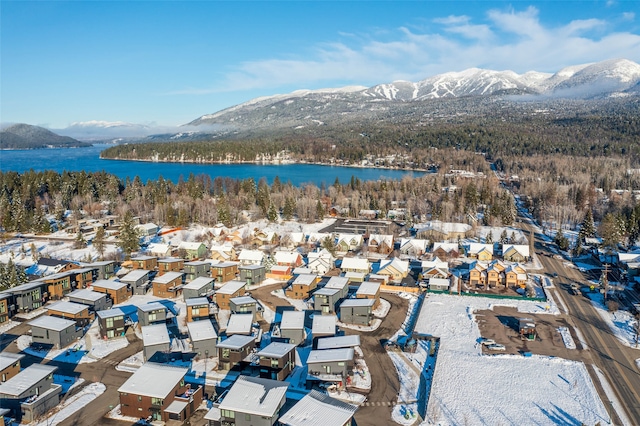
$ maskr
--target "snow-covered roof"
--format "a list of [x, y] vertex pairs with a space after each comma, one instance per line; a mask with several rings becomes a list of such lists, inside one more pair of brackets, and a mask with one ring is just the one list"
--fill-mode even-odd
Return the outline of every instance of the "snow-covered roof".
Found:
[[217, 334], [213, 325], [211, 321], [207, 319], [197, 321], [187, 322], [187, 326], [190, 338], [192, 342], [213, 339], [217, 339]]
[[94, 302], [107, 297], [105, 293], [98, 292], [87, 289], [78, 289], [68, 294], [68, 297], [73, 298]]
[[341, 269], [348, 269], [369, 270], [370, 266], [369, 262], [366, 258], [346, 257], [342, 260]]
[[251, 333], [253, 322], [253, 316], [249, 314], [242, 314], [234, 313], [236, 314], [231, 314], [226, 328], [226, 335], [239, 334], [244, 334], [246, 335]]
[[225, 348], [234, 350], [238, 350], [256, 341], [255, 340], [254, 336], [248, 335], [235, 334], [217, 344], [217, 348]]
[[240, 290], [246, 286], [246, 282], [237, 280], [231, 280], [226, 283], [219, 289], [217, 291], [218, 294], [233, 294]]
[[46, 307], [47, 310], [52, 310], [72, 315], [76, 315], [81, 313], [89, 308], [88, 306], [83, 304], [67, 301], [59, 301], [54, 303], [47, 306]]
[[208, 261], [204, 260], [194, 260], [192, 261], [184, 262], [184, 266], [197, 266], [206, 265], [210, 265], [212, 264]]
[[440, 248], [446, 252], [457, 251], [455, 252], [459, 251], [459, 247], [457, 243], [437, 242], [435, 242], [433, 248], [434, 253], [438, 248]]
[[193, 250], [197, 251], [205, 243], [199, 242], [191, 242], [181, 241], [178, 247], [185, 250]]
[[40, 364], [32, 364], [8, 380], [0, 384], [0, 393], [16, 397], [20, 397], [24, 393], [39, 382], [56, 371], [59, 367]]
[[290, 270], [291, 266], [287, 265], [273, 265], [271, 268], [271, 272], [282, 272], [280, 273], [286, 272]]
[[239, 376], [235, 383], [231, 387], [219, 406], [219, 410], [229, 410], [238, 413], [242, 413], [255, 415], [272, 418], [284, 402], [286, 393], [289, 383], [273, 380], [254, 377], [243, 376]]
[[468, 253], [471, 254], [477, 254], [484, 250], [485, 250], [492, 254], [494, 253], [494, 246], [493, 244], [473, 243], [469, 243], [468, 246]]
[[314, 350], [310, 351], [307, 361], [307, 364], [313, 364], [331, 362], [351, 361], [354, 357], [354, 348], [340, 348], [338, 349]]
[[380, 266], [378, 273], [379, 274], [384, 270], [388, 268], [392, 268], [399, 272], [403, 274], [409, 272], [409, 262], [407, 261], [401, 260], [397, 258], [393, 258], [385, 261], [386, 260], [381, 261]]
[[138, 228], [146, 230], [157, 230], [158, 228], [159, 227], [155, 224], [150, 222], [151, 223], [146, 223], [134, 226], [136, 227], [134, 228]]
[[208, 285], [213, 283], [214, 279], [215, 278], [205, 277], [198, 277], [190, 282], [183, 286], [183, 291], [184, 289], [195, 290], [199, 290], [204, 287]]
[[329, 288], [325, 287], [323, 288], [318, 290], [314, 292], [314, 295], [319, 295], [332, 296], [340, 292], [340, 289], [336, 288]]
[[120, 279], [121, 281], [126, 282], [134, 282], [139, 280], [139, 279], [147, 277], [150, 272], [149, 270], [139, 269], [135, 269], [137, 270], [133, 270]]
[[181, 258], [169, 257], [165, 258], [162, 258], [158, 259], [157, 263], [170, 263], [183, 262], [185, 261]]
[[345, 299], [345, 300], [341, 302], [340, 307], [371, 307], [375, 304], [375, 300], [373, 299], [360, 298], [358, 299]]
[[166, 325], [167, 324], [162, 323], [156, 324], [144, 326], [141, 327], [141, 331], [143, 339], [143, 346], [150, 346], [162, 344], [166, 344], [170, 343], [170, 339]]
[[507, 253], [509, 250], [514, 249], [523, 256], [525, 257], [529, 257], [530, 255], [529, 245], [524, 245], [504, 244], [502, 250], [503, 254]]
[[283, 311], [282, 314], [280, 329], [303, 329], [304, 327], [305, 312], [301, 311]]
[[261, 265], [253, 264], [249, 264], [247, 265], [240, 265], [238, 268], [241, 270], [256, 270], [265, 269], [265, 266]]
[[163, 284], [167, 284], [174, 280], [182, 278], [183, 274], [182, 272], [178, 272], [170, 271], [172, 272], [167, 272], [160, 276], [156, 276], [153, 281], [155, 283]]
[[317, 342], [317, 350], [344, 348], [360, 346], [360, 335], [345, 335], [343, 336], [331, 337], [327, 337], [319, 338]]
[[336, 399], [316, 390], [312, 390], [306, 395], [277, 420], [278, 422], [287, 426], [312, 426], [343, 425], [347, 423], [354, 415], [358, 407]]
[[105, 288], [103, 289], [114, 290], [118, 290], [124, 287], [127, 287], [127, 283], [118, 281], [110, 280], [96, 280], [92, 285], [92, 287]]
[[260, 262], [262, 261], [265, 254], [262, 251], [258, 250], [243, 249], [238, 256], [238, 260], [243, 261], [249, 261]]
[[429, 244], [429, 240], [425, 239], [424, 239], [403, 238], [400, 242], [400, 250], [406, 249], [410, 247], [414, 247], [423, 251], [425, 251], [428, 244]]
[[366, 282], [361, 283], [356, 292], [356, 295], [374, 295], [378, 294], [380, 290], [381, 284], [376, 282], [364, 281]]
[[315, 271], [311, 268], [307, 267], [298, 267], [293, 270], [293, 274], [295, 275], [308, 274], [314, 274]]
[[344, 275], [345, 278], [350, 279], [359, 280], [363, 280], [366, 275], [366, 273], [362, 272], [346, 272]]
[[171, 248], [170, 245], [166, 244], [156, 243], [150, 243], [147, 249], [149, 253], [164, 255], [171, 252]]
[[138, 309], [143, 312], [151, 312], [161, 310], [165, 311], [168, 309], [164, 305], [158, 302], [149, 302], [149, 303], [138, 305]]
[[188, 371], [188, 368], [150, 362], [145, 362], [118, 390], [119, 393], [124, 393], [162, 399], [166, 398], [179, 382], [183, 380]]
[[23, 354], [18, 354], [6, 352], [7, 353], [3, 352], [4, 353], [0, 353], [0, 371], [3, 370], [13, 364], [25, 357], [25, 355]]
[[432, 285], [445, 286], [449, 286], [450, 284], [450, 280], [447, 278], [430, 278], [429, 280], [429, 284]]
[[185, 304], [187, 307], [192, 306], [200, 306], [207, 305], [209, 304], [209, 300], [205, 297], [196, 297], [194, 298], [189, 298], [185, 300]]
[[168, 407], [163, 410], [164, 412], [174, 414], [181, 414], [188, 404], [188, 402], [184, 400], [174, 400]]
[[76, 321], [56, 317], [44, 315], [33, 320], [28, 323], [29, 325], [41, 328], [60, 332], [61, 331], [73, 326], [74, 328], [76, 324]]
[[141, 255], [139, 256], [131, 257], [131, 260], [134, 261], [141, 261], [157, 259], [157, 257], [155, 256]]
[[261, 350], [255, 355], [263, 357], [261, 356], [272, 358], [282, 358], [296, 347], [296, 345], [287, 343], [277, 342], [272, 342]]
[[297, 263], [300, 257], [301, 256], [299, 252], [291, 251], [276, 251], [274, 254], [274, 260], [278, 263], [292, 264]]
[[329, 280], [324, 287], [325, 288], [330, 288], [337, 289], [341, 290], [348, 286], [349, 282], [348, 278], [344, 277], [334, 276], [329, 279]]
[[254, 304], [258, 302], [253, 298], [254, 297], [249, 296], [238, 296], [240, 297], [235, 297], [230, 299], [230, 302], [234, 303], [237, 307], [239, 305]]
[[97, 316], [103, 319], [116, 317], [125, 315], [123, 311], [119, 308], [114, 308], [105, 310], [98, 311], [96, 312]]
[[394, 242], [393, 241], [393, 235], [373, 234], [371, 234], [368, 241], [370, 246], [373, 242], [378, 245], [385, 244], [390, 247], [393, 247]]
[[462, 223], [456, 223], [436, 221], [431, 221], [421, 225], [416, 225], [416, 229], [420, 232], [431, 231], [431, 230], [444, 233], [464, 233], [469, 231], [472, 229], [470, 225]]
[[302, 274], [297, 276], [293, 283], [295, 285], [311, 286], [316, 280], [317, 279], [317, 275], [313, 274]]
[[427, 270], [432, 268], [447, 269], [448, 269], [448, 263], [442, 261], [436, 257], [434, 260], [426, 261], [422, 261], [421, 263], [421, 267], [423, 270]]
[[314, 336], [318, 334], [335, 334], [336, 330], [337, 318], [335, 315], [321, 315], [317, 314], [313, 316], [312, 327], [312, 333]]

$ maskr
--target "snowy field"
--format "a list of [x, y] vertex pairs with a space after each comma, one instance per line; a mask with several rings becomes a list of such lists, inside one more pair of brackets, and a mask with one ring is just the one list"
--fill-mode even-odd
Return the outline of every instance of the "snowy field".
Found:
[[610, 420], [606, 410], [583, 363], [556, 358], [538, 356], [526, 357], [511, 355], [482, 355], [480, 346], [477, 342], [481, 336], [473, 314], [477, 310], [490, 309], [496, 305], [516, 307], [521, 313], [546, 313], [544, 304], [529, 301], [507, 300], [496, 301], [488, 298], [430, 294], [425, 300], [416, 325], [416, 331], [440, 337], [440, 345], [425, 424], [452, 425], [477, 424], [503, 425], [520, 424], [560, 424], [573, 425], [602, 423], [607, 425]]
[[623, 344], [628, 347], [640, 349], [640, 342], [636, 342], [636, 334], [635, 329], [637, 321], [631, 313], [627, 311], [619, 310], [613, 313], [609, 312], [604, 305], [603, 295], [599, 293], [587, 293], [593, 305], [602, 318], [607, 324], [612, 332], [618, 339]]

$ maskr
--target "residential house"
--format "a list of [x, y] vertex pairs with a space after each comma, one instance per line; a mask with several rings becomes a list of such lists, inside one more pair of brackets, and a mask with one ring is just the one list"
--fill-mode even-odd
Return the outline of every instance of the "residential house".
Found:
[[167, 307], [161, 303], [157, 302], [150, 302], [148, 303], [139, 305], [137, 308], [138, 320], [138, 324], [141, 326], [146, 326], [159, 323], [164, 324], [167, 320]]
[[262, 308], [258, 302], [254, 298], [250, 296], [241, 296], [230, 299], [230, 309], [233, 314], [249, 314], [253, 320], [256, 320], [259, 313], [261, 315]]
[[54, 383], [53, 376], [59, 367], [50, 365], [32, 364], [5, 382], [0, 383], [0, 408], [11, 410], [12, 415], [18, 422], [26, 424], [36, 420], [59, 404], [62, 386]]
[[311, 350], [307, 359], [308, 373], [312, 378], [329, 381], [344, 381], [352, 373], [354, 362], [354, 348], [342, 348], [340, 349]]
[[317, 275], [309, 274], [302, 274], [297, 276], [291, 285], [286, 291], [286, 295], [291, 298], [300, 300], [309, 298], [312, 292], [316, 287], [319, 279]]
[[340, 298], [348, 297], [347, 296], [349, 289], [349, 279], [345, 277], [333, 276], [335, 277], [331, 277], [325, 285], [324, 288], [336, 289], [340, 290]]
[[116, 263], [113, 261], [98, 261], [100, 262], [95, 262], [85, 265], [86, 267], [91, 268], [96, 270], [96, 279], [104, 280], [109, 279], [115, 276], [115, 269]]
[[189, 260], [204, 259], [207, 254], [207, 248], [205, 244], [201, 242], [189, 242], [181, 241], [178, 247], [178, 251], [184, 251], [184, 255], [185, 259]]
[[219, 361], [218, 370], [228, 371], [243, 362], [250, 354], [255, 345], [255, 337], [248, 335], [235, 334], [217, 344], [217, 349]]
[[239, 260], [240, 265], [260, 265], [264, 264], [264, 261], [266, 257], [265, 253], [261, 250], [257, 250], [243, 249], [240, 253], [238, 257], [238, 262]]
[[295, 367], [295, 344], [276, 342], [272, 342], [257, 353], [260, 377], [275, 380], [284, 381]]
[[368, 281], [373, 282], [379, 283], [382, 285], [388, 285], [390, 280], [390, 276], [389, 275], [369, 274], [368, 279]]
[[361, 343], [359, 335], [355, 334], [356, 335], [347, 335], [332, 337], [325, 337], [317, 339], [317, 349], [320, 350], [330, 349], [347, 348], [354, 348], [360, 346]]
[[216, 283], [224, 283], [235, 279], [238, 272], [238, 264], [234, 262], [228, 262], [224, 263], [219, 263], [212, 266], [211, 271], [211, 276], [216, 279]]
[[469, 282], [470, 286], [474, 287], [482, 286], [482, 287], [486, 286], [487, 282], [487, 265], [479, 262], [476, 262], [473, 267], [469, 269]]
[[508, 287], [516, 287], [525, 288], [527, 281], [528, 277], [525, 269], [521, 265], [517, 264], [511, 264], [506, 267], [504, 272], [505, 278], [505, 285]]
[[297, 345], [304, 343], [305, 339], [305, 329], [304, 325], [305, 321], [305, 312], [291, 310], [282, 312], [281, 321], [279, 329], [281, 338], [288, 339], [289, 343]]
[[89, 311], [89, 306], [82, 304], [69, 301], [60, 301], [55, 303], [54, 303], [47, 306], [47, 314], [51, 316], [61, 318], [73, 320], [78, 327], [83, 327], [89, 324], [94, 320], [95, 316], [92, 312]]
[[37, 344], [50, 346], [56, 349], [61, 349], [74, 342], [82, 336], [82, 329], [76, 328], [76, 321], [44, 315], [36, 318], [28, 323], [31, 327], [32, 340], [33, 344]]
[[252, 335], [253, 322], [253, 318], [251, 315], [243, 314], [231, 314], [225, 330], [226, 335], [229, 336], [236, 335], [236, 334], [249, 336]]
[[190, 298], [185, 301], [187, 311], [186, 318], [187, 322], [197, 321], [203, 319], [208, 319], [212, 313], [209, 307], [209, 300], [205, 297], [197, 297], [195, 298]]
[[271, 231], [267, 231], [259, 229], [256, 229], [252, 235], [250, 243], [256, 247], [261, 246], [278, 245], [280, 238], [275, 232]]
[[234, 247], [231, 245], [224, 244], [226, 245], [213, 245], [210, 249], [210, 258], [217, 261], [222, 263], [226, 262], [237, 261], [237, 254]]
[[285, 247], [291, 249], [301, 246], [305, 241], [305, 237], [304, 233], [300, 232], [292, 232], [288, 234], [285, 234], [282, 238], [280, 242], [280, 247]]
[[445, 262], [450, 259], [458, 258], [460, 254], [460, 250], [457, 243], [435, 242], [433, 248], [433, 255], [443, 262]]
[[293, 270], [291, 266], [281, 265], [273, 265], [269, 271], [266, 275], [266, 278], [269, 278], [284, 282], [288, 281], [292, 278]]
[[312, 322], [312, 333], [313, 339], [320, 337], [335, 336], [337, 327], [337, 317], [334, 315], [314, 315]]
[[79, 289], [67, 294], [70, 302], [80, 303], [89, 306], [90, 311], [94, 312], [102, 310], [108, 309], [112, 306], [112, 302], [106, 294], [87, 289]]
[[135, 257], [131, 257], [132, 266], [134, 270], [146, 270], [148, 271], [155, 270], [157, 267], [158, 258], [154, 256], [139, 256]]
[[213, 424], [219, 426], [241, 426], [260, 425], [270, 426], [275, 424], [286, 401], [286, 394], [289, 383], [273, 380], [255, 377], [239, 376], [226, 395], [216, 408], [220, 415], [219, 420]]
[[465, 246], [466, 256], [481, 261], [492, 261], [494, 254], [494, 244], [470, 243]]
[[472, 229], [470, 225], [461, 223], [455, 223], [443, 222], [435, 220], [422, 225], [416, 225], [417, 233], [418, 238], [424, 238], [441, 241], [455, 241], [466, 238], [470, 233]]
[[321, 249], [323, 250], [310, 252], [307, 256], [308, 266], [313, 272], [321, 276], [327, 275], [327, 273], [335, 268], [335, 263], [336, 259], [327, 249]]
[[170, 339], [167, 328], [166, 323], [158, 323], [156, 324], [142, 326], [141, 331], [143, 343], [143, 357], [145, 362], [153, 358], [156, 353], [168, 353], [170, 350]]
[[359, 234], [339, 234], [337, 242], [337, 250], [340, 252], [356, 251], [361, 249], [363, 245], [363, 236]]
[[188, 322], [187, 325], [189, 335], [192, 345], [192, 351], [200, 358], [208, 358], [217, 355], [217, 344], [218, 336], [211, 321], [207, 319], [202, 321]]
[[488, 266], [486, 270], [487, 275], [487, 279], [486, 286], [493, 287], [505, 285], [506, 280], [504, 275], [506, 267], [505, 265], [498, 261], [492, 261]]
[[119, 308], [114, 308], [110, 309], [98, 311], [96, 313], [98, 320], [100, 337], [104, 339], [109, 339], [117, 337], [123, 337], [125, 334], [125, 313]]
[[379, 210], [367, 209], [363, 209], [359, 211], [358, 216], [359, 219], [372, 220], [377, 219], [381, 213], [381, 211]]
[[423, 256], [427, 252], [427, 248], [429, 244], [429, 240], [424, 239], [404, 238], [400, 240], [400, 246], [399, 250], [402, 257], [412, 259], [417, 259]]
[[356, 298], [361, 299], [370, 299], [374, 300], [374, 309], [377, 308], [380, 302], [380, 292], [381, 284], [375, 282], [365, 281], [359, 286], [356, 292]]
[[230, 309], [230, 299], [240, 296], [244, 295], [245, 292], [246, 282], [233, 280], [226, 283], [221, 288], [216, 291], [216, 303], [219, 309]]
[[321, 246], [323, 241], [327, 238], [330, 238], [333, 242], [333, 237], [331, 233], [310, 232], [307, 236], [307, 245], [311, 247], [317, 247]]
[[407, 277], [409, 273], [409, 262], [396, 258], [385, 260], [381, 261], [379, 270], [377, 272], [378, 275], [384, 275], [389, 276], [389, 281], [396, 283], [400, 283], [403, 279]]
[[449, 267], [447, 262], [442, 262], [437, 258], [432, 261], [422, 261], [421, 266], [422, 270], [421, 275], [423, 279], [427, 280], [433, 278], [448, 278], [450, 275]]
[[[315, 426], [328, 425], [330, 420], [330, 425], [341, 426], [352, 426], [354, 415], [358, 407], [331, 397], [324, 393], [313, 389], [301, 399], [292, 407], [278, 419], [279, 424], [286, 426]], [[314, 424], [310, 424], [310, 419], [315, 420]]]
[[153, 296], [164, 298], [177, 298], [182, 290], [183, 276], [183, 272], [168, 272], [163, 275], [155, 277], [152, 283], [153, 291]]
[[450, 289], [450, 285], [451, 283], [449, 278], [437, 278], [433, 277], [435, 278], [430, 278], [428, 282], [428, 287], [430, 291], [447, 291]]
[[365, 275], [371, 272], [371, 266], [369, 262], [366, 258], [346, 257], [342, 261], [340, 268], [343, 273], [354, 273], [360, 275], [363, 280]]
[[[8, 321], [12, 312], [9, 311], [9, 301], [13, 296], [9, 293], [0, 293], [0, 325]], [[15, 304], [14, 307], [15, 309]]]
[[213, 295], [214, 279], [209, 277], [201, 276], [184, 285], [182, 288], [183, 299], [186, 301], [188, 299], [198, 297], [204, 297], [208, 296]]
[[120, 407], [120, 411], [123, 416], [135, 418], [149, 418], [153, 421], [174, 421], [178, 424], [184, 424], [200, 405], [203, 399], [203, 386], [187, 384], [184, 379], [189, 369], [170, 365], [146, 362], [118, 388]]
[[314, 310], [319, 311], [324, 315], [327, 314], [336, 314], [336, 306], [338, 302], [342, 299], [340, 290], [335, 288], [327, 288], [326, 286], [320, 289], [319, 289], [313, 293], [314, 306]]
[[73, 269], [69, 271], [72, 275], [71, 276], [71, 282], [72, 288], [80, 289], [87, 288], [97, 277], [98, 269], [93, 267], [83, 267], [81, 268]]
[[284, 266], [289, 266], [293, 268], [299, 267], [304, 264], [304, 261], [301, 254], [296, 251], [276, 251], [273, 256], [275, 261], [277, 265]]
[[67, 270], [68, 271], [61, 272], [44, 277], [37, 280], [46, 284], [48, 300], [60, 300], [73, 290], [72, 283], [72, 276], [74, 276], [73, 271]]
[[94, 282], [92, 286], [93, 291], [107, 294], [111, 300], [113, 305], [121, 304], [122, 303], [131, 297], [131, 291], [128, 283], [118, 281], [106, 280], [99, 280]]
[[520, 263], [527, 262], [530, 258], [530, 251], [528, 245], [521, 245], [505, 244], [502, 248], [502, 256], [503, 260], [513, 262]]
[[56, 259], [42, 257], [37, 260], [38, 270], [43, 275], [47, 275], [54, 274], [67, 271], [71, 269], [78, 268], [78, 265], [70, 261], [66, 260]]
[[159, 257], [157, 258], [171, 257], [173, 253], [173, 248], [169, 244], [157, 243], [150, 243], [146, 251], [152, 256]]
[[186, 282], [192, 281], [200, 277], [210, 277], [211, 263], [207, 261], [193, 261], [189, 262], [185, 262], [183, 266], [186, 278]]
[[8, 299], [14, 301], [13, 303], [6, 302], [9, 309], [9, 316], [12, 316], [11, 304], [15, 303], [17, 312], [21, 313], [33, 311], [41, 307], [44, 303], [46, 299], [45, 296], [47, 293], [47, 286], [44, 282], [38, 281], [34, 281], [16, 286], [3, 291], [2, 294], [8, 294], [12, 297]]
[[20, 372], [21, 359], [26, 356], [23, 354], [16, 354], [8, 352], [0, 353], [0, 382], [5, 382], [15, 376]]
[[158, 277], [168, 272], [181, 272], [184, 267], [184, 260], [179, 258], [174, 258], [168, 257], [170, 258], [166, 258], [158, 259], [157, 263], [158, 273]]
[[294, 268], [292, 272], [293, 276], [297, 276], [303, 274], [313, 274], [318, 275], [310, 268], [304, 266], [300, 267]]
[[130, 272], [120, 279], [120, 281], [129, 285], [132, 290], [134, 295], [145, 295], [150, 285], [149, 278], [150, 280], [150, 271], [145, 269], [135, 269]]
[[239, 275], [239, 280], [244, 282], [248, 285], [256, 285], [262, 283], [266, 278], [266, 270], [264, 266], [260, 265], [241, 265], [238, 267]]
[[347, 299], [343, 300], [339, 307], [340, 319], [343, 323], [370, 326], [373, 319], [373, 313], [375, 301], [374, 299]]
[[369, 253], [376, 253], [386, 255], [390, 254], [394, 249], [394, 242], [393, 235], [372, 234], [369, 236], [368, 245], [367, 249]]
[[141, 225], [136, 225], [134, 229], [136, 229], [138, 232], [140, 236], [144, 237], [157, 235], [159, 229], [158, 225], [155, 224], [150, 222], [151, 223], [139, 224]]

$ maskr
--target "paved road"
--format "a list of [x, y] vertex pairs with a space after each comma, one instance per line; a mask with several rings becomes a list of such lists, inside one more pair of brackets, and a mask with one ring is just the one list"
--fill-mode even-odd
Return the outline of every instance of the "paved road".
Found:
[[[580, 330], [590, 351], [591, 363], [603, 371], [608, 381], [612, 386], [617, 397], [626, 411], [627, 416], [633, 425], [640, 425], [640, 373], [634, 361], [640, 357], [640, 351], [624, 346], [613, 334], [608, 326], [602, 319], [591, 303], [586, 297], [569, 295], [566, 291], [562, 290], [558, 284], [575, 282], [586, 283], [585, 277], [577, 270], [564, 265], [565, 261], [545, 256], [538, 256], [546, 271], [559, 274], [554, 280], [559, 291], [555, 293], [564, 300], [569, 312], [569, 317], [574, 327]], [[599, 386], [596, 386], [604, 403], [612, 416], [616, 424], [621, 424], [620, 420], [611, 408], [610, 402]], [[522, 222], [520, 226], [528, 232], [532, 229], [530, 224]], [[590, 368], [589, 370], [593, 381], [597, 383], [598, 379]]]

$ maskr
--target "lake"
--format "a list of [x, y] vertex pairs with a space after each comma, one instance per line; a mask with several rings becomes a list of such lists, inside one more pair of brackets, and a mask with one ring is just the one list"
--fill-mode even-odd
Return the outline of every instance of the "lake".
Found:
[[237, 179], [244, 179], [252, 177], [257, 181], [264, 176], [270, 184], [277, 175], [284, 184], [289, 181], [296, 186], [305, 183], [313, 183], [319, 186], [324, 182], [327, 186], [333, 184], [337, 176], [341, 183], [349, 182], [352, 176], [365, 180], [399, 180], [406, 176], [419, 176], [425, 173], [398, 170], [329, 166], [302, 164], [275, 165], [239, 164], [215, 164], [165, 163], [141, 162], [100, 159], [98, 154], [111, 145], [96, 145], [86, 148], [66, 148], [0, 151], [0, 170], [23, 172], [32, 169], [36, 171], [53, 170], [58, 172], [67, 171], [105, 171], [124, 179], [139, 176], [143, 182], [156, 179], [160, 176], [176, 183], [181, 175], [185, 180], [192, 172], [195, 176], [202, 174], [209, 175], [213, 179], [217, 177], [229, 177]]

